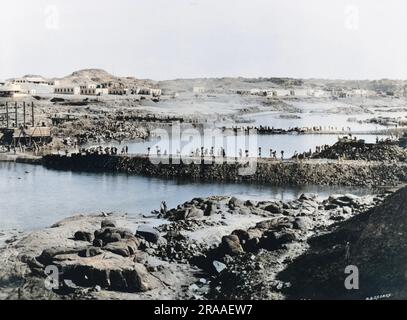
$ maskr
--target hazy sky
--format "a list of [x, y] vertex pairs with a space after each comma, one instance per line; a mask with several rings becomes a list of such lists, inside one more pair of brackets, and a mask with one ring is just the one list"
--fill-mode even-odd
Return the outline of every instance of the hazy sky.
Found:
[[27, 74], [41, 74], [47, 76], [63, 76], [81, 68], [102, 68], [117, 75], [156, 79], [234, 76], [276, 76], [363, 79], [372, 78], [407, 78], [407, 0], [133, 0], [0, 0], [0, 79]]

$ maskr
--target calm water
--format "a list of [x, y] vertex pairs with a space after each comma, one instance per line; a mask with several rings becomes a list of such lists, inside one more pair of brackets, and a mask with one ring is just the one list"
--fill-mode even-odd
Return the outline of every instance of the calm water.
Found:
[[245, 118], [254, 120], [255, 125], [260, 126], [268, 126], [278, 128], [287, 129], [297, 127], [307, 127], [322, 126], [326, 130], [333, 127], [335, 131], [340, 130], [348, 131], [349, 129], [353, 131], [371, 131], [385, 129], [386, 127], [376, 124], [353, 122], [347, 120], [351, 118], [361, 121], [374, 117], [374, 115], [350, 115], [314, 113], [309, 113], [293, 114], [300, 118], [281, 118], [281, 113], [273, 112], [269, 113], [264, 113], [249, 115]]
[[0, 162], [0, 230], [30, 230], [48, 226], [66, 217], [80, 213], [116, 212], [127, 213], [131, 216], [137, 217], [142, 213], [149, 214], [151, 210], [158, 209], [161, 201], [166, 200], [170, 208], [196, 197], [204, 197], [212, 195], [232, 195], [245, 199], [263, 200], [280, 199], [285, 200], [295, 198], [304, 193], [319, 193], [322, 198], [332, 193], [341, 193], [368, 194], [372, 190], [365, 189], [325, 187], [275, 187], [256, 185], [225, 183], [193, 183], [118, 174], [104, 174], [76, 173], [50, 170], [38, 166]]
[[[302, 101], [300, 102], [291, 102], [296, 107], [301, 109], [301, 113], [282, 114], [286, 116], [297, 116], [298, 118], [281, 118], [282, 112], [265, 112], [243, 116], [244, 119], [252, 119], [257, 126], [267, 126], [285, 129], [296, 127], [307, 127], [322, 126], [326, 131], [329, 127], [333, 127], [339, 130], [366, 131], [378, 130], [388, 128], [380, 125], [368, 123], [361, 123], [347, 120], [352, 119], [358, 121], [362, 121], [379, 116], [384, 117], [399, 118], [399, 120], [406, 119], [406, 112], [391, 112], [385, 111], [387, 107], [382, 107], [370, 108], [370, 113], [338, 113], [338, 111], [348, 106], [342, 103], [311, 103]], [[374, 109], [380, 109], [381, 111], [373, 110]]]

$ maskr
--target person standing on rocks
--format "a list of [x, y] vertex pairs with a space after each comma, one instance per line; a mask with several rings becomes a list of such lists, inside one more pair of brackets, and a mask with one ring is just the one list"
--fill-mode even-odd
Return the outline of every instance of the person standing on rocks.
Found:
[[166, 201], [162, 201], [160, 207], [160, 212], [163, 216], [164, 215], [167, 213], [167, 206]]
[[345, 260], [347, 264], [349, 264], [350, 258], [350, 242], [347, 242], [345, 248]]
[[284, 150], [282, 150], [281, 153], [281, 159], [283, 162], [284, 158]]

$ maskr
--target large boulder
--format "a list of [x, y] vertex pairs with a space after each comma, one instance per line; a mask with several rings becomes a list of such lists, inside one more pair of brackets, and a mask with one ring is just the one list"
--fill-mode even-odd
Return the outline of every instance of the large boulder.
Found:
[[244, 253], [243, 247], [242, 247], [238, 236], [236, 235], [228, 235], [230, 236], [225, 236], [222, 238], [222, 242], [219, 248], [220, 251], [222, 256], [227, 255], [234, 256], [239, 255]]
[[110, 227], [114, 228], [116, 227], [116, 223], [112, 220], [106, 219], [101, 222], [101, 227], [103, 228]]
[[130, 230], [121, 228], [110, 227], [106, 227], [99, 230], [96, 230], [94, 234], [95, 235], [95, 239], [99, 239], [103, 241], [103, 244], [106, 244], [120, 241], [123, 239], [133, 239], [135, 238], [133, 234]]
[[244, 202], [241, 200], [235, 197], [233, 197], [229, 200], [228, 204], [229, 208], [233, 210], [239, 208], [244, 207]]
[[100, 255], [90, 258], [83, 258], [72, 256], [68, 259], [61, 261], [56, 264], [60, 269], [62, 280], [66, 279], [71, 280], [75, 285], [86, 287], [92, 287], [99, 286], [106, 289], [127, 292], [144, 292], [158, 287], [161, 285], [159, 281], [149, 273], [144, 265], [132, 262], [132, 259], [125, 258], [115, 255], [104, 254], [106, 255]]
[[307, 231], [312, 229], [313, 227], [313, 222], [309, 217], [303, 216], [305, 217], [298, 217], [294, 219], [293, 225], [294, 229], [297, 229], [303, 231]]
[[92, 242], [94, 238], [92, 233], [83, 231], [77, 231], [74, 235], [74, 240], [79, 241]]
[[281, 249], [284, 244], [290, 243], [296, 241], [298, 237], [297, 236], [295, 232], [291, 230], [287, 230], [284, 232], [276, 232], [272, 230], [265, 232], [263, 236], [260, 240], [259, 246], [267, 250], [271, 251]]
[[192, 207], [187, 210], [185, 215], [185, 219], [200, 219], [204, 217], [204, 211], [195, 207]]
[[143, 225], [139, 227], [135, 235], [144, 239], [149, 242], [153, 243], [157, 243], [158, 242], [160, 238], [160, 234], [157, 230], [150, 226], [146, 225]]
[[264, 210], [269, 212], [273, 214], [278, 214], [282, 212], [282, 207], [280, 206], [276, 203], [272, 203], [268, 204], [268, 205], [264, 207]]
[[96, 247], [89, 247], [80, 251], [78, 254], [80, 257], [84, 257], [85, 258], [97, 256], [97, 255], [102, 254], [102, 250], [100, 248]]
[[124, 240], [117, 242], [110, 243], [104, 246], [102, 249], [120, 255], [124, 257], [128, 257], [134, 255], [138, 249], [138, 245], [136, 241], [129, 239], [125, 240]]

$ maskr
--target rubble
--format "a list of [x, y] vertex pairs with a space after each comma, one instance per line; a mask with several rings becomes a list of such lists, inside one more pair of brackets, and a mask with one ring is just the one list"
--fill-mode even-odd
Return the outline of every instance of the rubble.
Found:
[[[244, 201], [234, 197], [220, 197], [196, 198], [156, 216], [169, 221], [154, 229], [149, 223], [139, 224], [133, 231], [126, 227], [126, 218], [114, 219], [108, 217], [80, 216], [55, 224], [51, 229], [32, 234], [34, 238], [18, 239], [11, 245], [25, 253], [18, 255], [12, 263], [14, 270], [17, 265], [28, 269], [29, 273], [23, 277], [31, 286], [43, 286], [39, 280], [45, 278], [45, 267], [56, 266], [59, 272], [58, 289], [53, 290], [54, 298], [99, 297], [130, 294], [129, 298], [163, 290], [169, 281], [173, 287], [171, 296], [187, 299], [204, 298], [215, 298], [240, 299], [248, 296], [278, 298], [288, 284], [274, 279], [278, 272], [308, 248], [307, 242], [311, 237], [325, 232], [330, 225], [337, 223], [338, 217], [345, 221], [358, 214], [363, 215], [366, 210], [381, 203], [389, 193], [384, 193], [376, 196], [333, 195], [327, 199], [320, 199], [313, 195], [303, 195], [297, 199], [289, 201]], [[258, 222], [247, 228], [242, 227], [231, 229], [235, 226], [243, 226], [244, 219]], [[176, 283], [183, 276], [189, 284], [180, 289]], [[193, 210], [201, 211], [207, 214], [190, 216], [184, 213]], [[0, 270], [0, 280], [11, 271]], [[176, 277], [171, 283], [169, 273], [175, 272]], [[229, 225], [233, 218], [238, 219], [235, 224]], [[216, 240], [208, 241], [210, 235], [214, 235]]]
[[[406, 241], [405, 235], [406, 229], [407, 188], [405, 187], [389, 196], [383, 203], [368, 210], [364, 213], [356, 216], [331, 228], [328, 233], [317, 236], [309, 241], [310, 249], [290, 264], [278, 277], [281, 281], [288, 282], [292, 285], [284, 290], [284, 294], [290, 299], [356, 299], [367, 300], [377, 297], [384, 299], [406, 299]], [[348, 290], [344, 284], [349, 273], [344, 273], [347, 266], [354, 266], [358, 273], [358, 290]]]
[[313, 155], [313, 159], [337, 159], [375, 161], [384, 161], [389, 162], [394, 161], [403, 162], [407, 162], [407, 150], [402, 148], [395, 144], [388, 142], [381, 142], [374, 144], [368, 144], [362, 141], [346, 140], [340, 140], [340, 141], [317, 154]]

